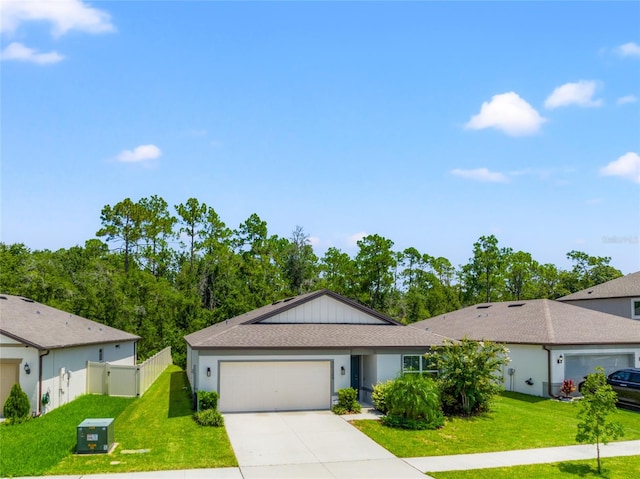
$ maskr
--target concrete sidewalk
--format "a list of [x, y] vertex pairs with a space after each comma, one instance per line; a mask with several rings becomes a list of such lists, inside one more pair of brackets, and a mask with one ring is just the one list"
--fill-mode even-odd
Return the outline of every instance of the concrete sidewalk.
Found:
[[[466, 470], [523, 465], [561, 462], [579, 460], [595, 459], [597, 454], [596, 445], [578, 445], [574, 446], [566, 446], [485, 453], [425, 457], [403, 458], [406, 462], [422, 472], [433, 472], [459, 470]], [[601, 447], [601, 457], [630, 456], [636, 455], [640, 456], [640, 440], [610, 443]]]

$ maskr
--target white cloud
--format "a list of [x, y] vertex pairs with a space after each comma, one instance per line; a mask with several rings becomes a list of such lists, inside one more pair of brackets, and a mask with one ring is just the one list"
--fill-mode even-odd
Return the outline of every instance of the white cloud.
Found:
[[357, 242], [359, 241], [368, 235], [366, 232], [359, 232], [349, 236], [346, 240], [347, 244], [349, 247], [353, 247], [357, 246]]
[[538, 114], [538, 112], [515, 92], [509, 92], [502, 94], [494, 95], [490, 102], [484, 102], [481, 107], [480, 113], [472, 117], [464, 127], [477, 130], [488, 128], [495, 128], [504, 132], [512, 136], [521, 136], [535, 134], [546, 120]]
[[620, 55], [626, 57], [626, 56], [633, 57], [640, 57], [640, 46], [634, 42], [630, 42], [625, 44], [624, 44], [617, 47], [616, 50]]
[[544, 105], [548, 109], [552, 109], [565, 106], [576, 105], [583, 107], [595, 107], [603, 105], [602, 99], [595, 99], [592, 97], [596, 94], [597, 83], [594, 81], [581, 80], [574, 83], [568, 83], [556, 88], [546, 100]]
[[132, 150], [125, 150], [118, 155], [116, 159], [121, 162], [129, 163], [142, 162], [148, 160], [159, 158], [161, 155], [161, 150], [156, 146], [151, 144], [149, 145], [141, 145], [137, 147]]
[[56, 63], [64, 59], [64, 56], [59, 54], [55, 51], [47, 53], [39, 53], [35, 50], [25, 46], [22, 44], [17, 42], [13, 42], [3, 49], [0, 55], [0, 59], [4, 61], [11, 60], [29, 62], [39, 64], [49, 64]]
[[600, 170], [600, 176], [619, 176], [630, 180], [636, 183], [640, 183], [640, 156], [634, 152], [628, 152], [616, 160], [611, 162]]
[[37, 21], [44, 21], [52, 24], [52, 34], [58, 37], [72, 30], [76, 30], [94, 34], [113, 32], [115, 28], [111, 21], [110, 15], [106, 12], [92, 7], [79, 0], [52, 0], [38, 1], [16, 0], [2, 0], [2, 15], [0, 19], [0, 30], [4, 33], [14, 33], [24, 22]]
[[485, 168], [478, 168], [476, 169], [454, 169], [450, 172], [455, 176], [458, 176], [467, 179], [483, 182], [498, 182], [505, 183], [509, 182], [509, 178], [504, 174], [500, 172], [492, 172]]
[[616, 103], [619, 105], [631, 103], [636, 103], [638, 100], [636, 96], [634, 95], [627, 95], [622, 97], [618, 98]]

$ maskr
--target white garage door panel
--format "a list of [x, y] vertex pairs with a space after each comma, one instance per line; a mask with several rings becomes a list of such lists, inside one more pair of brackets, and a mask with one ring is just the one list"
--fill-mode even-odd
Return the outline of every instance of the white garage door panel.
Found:
[[220, 366], [220, 411], [225, 412], [271, 411], [329, 409], [331, 404], [331, 378], [330, 361], [275, 361], [271, 362], [222, 362]]
[[618, 369], [630, 367], [633, 363], [633, 355], [629, 354], [586, 354], [584, 355], [567, 355], [565, 362], [565, 379], [572, 379], [577, 384], [582, 381], [585, 376], [594, 372], [596, 367], [601, 366], [607, 375]]

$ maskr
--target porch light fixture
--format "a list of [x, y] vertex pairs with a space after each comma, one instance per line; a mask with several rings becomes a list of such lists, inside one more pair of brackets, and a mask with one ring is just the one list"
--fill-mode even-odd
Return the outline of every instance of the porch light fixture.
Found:
[[558, 356], [557, 361], [558, 364], [562, 364], [564, 359], [562, 354]]
[[209, 367], [207, 367], [206, 372], [207, 377], [210, 377], [211, 375], [211, 368]]
[[341, 375], [345, 375], [346, 374], [345, 367], [343, 366], [341, 366], [340, 371], [341, 371]]
[[29, 375], [31, 371], [30, 367], [28, 363], [25, 363], [24, 368], [25, 373], [28, 375]]

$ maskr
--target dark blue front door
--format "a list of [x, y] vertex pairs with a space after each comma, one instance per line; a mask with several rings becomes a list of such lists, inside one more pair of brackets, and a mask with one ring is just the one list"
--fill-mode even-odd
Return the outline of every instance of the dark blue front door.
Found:
[[359, 400], [360, 384], [360, 356], [351, 356], [351, 387], [358, 390], [358, 398]]

